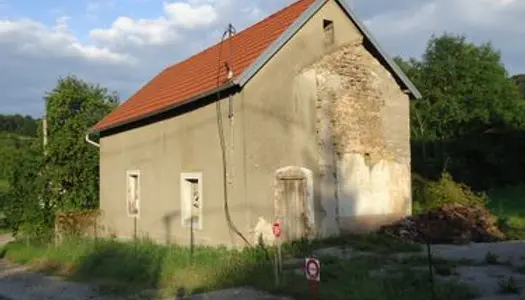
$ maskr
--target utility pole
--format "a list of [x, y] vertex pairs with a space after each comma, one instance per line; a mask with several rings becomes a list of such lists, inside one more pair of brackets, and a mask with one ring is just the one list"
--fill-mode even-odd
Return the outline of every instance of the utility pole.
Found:
[[45, 114], [42, 121], [43, 139], [44, 154], [46, 153], [45, 149], [47, 145], [48, 138], [47, 133], [47, 121], [46, 116]]

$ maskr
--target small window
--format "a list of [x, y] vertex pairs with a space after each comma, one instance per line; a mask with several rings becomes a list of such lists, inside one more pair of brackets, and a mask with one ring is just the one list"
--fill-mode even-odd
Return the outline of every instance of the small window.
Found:
[[201, 230], [203, 221], [203, 202], [202, 173], [183, 173], [181, 176], [181, 222], [183, 227]]
[[140, 171], [127, 171], [127, 199], [126, 203], [127, 213], [129, 217], [133, 217], [138, 218], [140, 213]]
[[324, 38], [324, 42], [325, 46], [329, 46], [333, 45], [335, 41], [335, 37], [334, 26], [333, 21], [325, 19], [323, 20]]

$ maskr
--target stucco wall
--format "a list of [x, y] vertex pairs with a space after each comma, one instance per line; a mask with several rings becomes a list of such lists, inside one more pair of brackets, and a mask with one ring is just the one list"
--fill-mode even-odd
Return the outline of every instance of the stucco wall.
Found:
[[[341, 230], [369, 230], [410, 212], [410, 202], [409, 101], [392, 76], [362, 45], [362, 36], [336, 3], [329, 1], [273, 58], [243, 90], [245, 103], [247, 142], [246, 150], [247, 190], [251, 205], [250, 214], [258, 220], [257, 229], [261, 234], [269, 235], [273, 213], [271, 189], [275, 170], [287, 166], [304, 167], [314, 172], [314, 184], [313, 191], [315, 202], [317, 234], [324, 235], [338, 234]], [[332, 20], [335, 28], [335, 44], [328, 47], [324, 44], [323, 19]]]
[[[288, 166], [304, 168], [313, 173], [313, 186], [308, 187], [313, 197], [317, 233], [325, 235], [338, 233], [341, 226], [345, 229], [365, 228], [410, 211], [408, 100], [387, 71], [361, 45], [362, 36], [336, 3], [329, 1], [252, 79], [241, 92], [233, 97], [235, 112], [233, 120], [227, 118], [227, 99], [222, 100], [226, 142], [228, 154], [230, 203], [233, 222], [254, 243], [260, 233], [271, 243], [271, 223], [274, 217], [274, 188], [276, 171]], [[223, 210], [221, 156], [217, 125], [215, 103], [194, 111], [122, 133], [105, 137], [101, 141], [101, 207], [105, 212], [106, 227], [122, 237], [133, 237], [134, 221], [126, 216], [126, 170], [141, 170], [141, 215], [137, 223], [138, 235], [147, 234], [158, 241], [188, 244], [190, 239], [189, 230], [180, 226], [180, 172], [203, 172], [204, 229], [195, 232], [195, 242], [202, 244], [244, 244], [228, 227]], [[335, 43], [331, 46], [324, 46], [323, 19], [333, 20], [335, 29]]]
[[[104, 225], [109, 231], [124, 239], [133, 238], [135, 226], [134, 220], [126, 215], [126, 170], [140, 170], [140, 181], [141, 212], [136, 224], [138, 237], [147, 236], [160, 242], [183, 244], [190, 244], [190, 229], [181, 227], [180, 173], [202, 172], [203, 193], [202, 200], [204, 217], [202, 230], [194, 230], [194, 243], [199, 244], [241, 244], [240, 239], [230, 232], [224, 214], [222, 197], [223, 193], [222, 165], [215, 104], [211, 104], [193, 111], [145, 126], [102, 138], [100, 152], [100, 184], [101, 208], [105, 213]], [[246, 217], [247, 207], [246, 198], [242, 197], [244, 191], [242, 131], [238, 120], [242, 120], [242, 113], [239, 107], [240, 101], [234, 97], [235, 119], [233, 126], [227, 116], [228, 99], [222, 100], [225, 137], [228, 142], [228, 158], [234, 157], [229, 163], [237, 185], [230, 191], [230, 209], [235, 224], [243, 229], [248, 227]], [[238, 147], [232, 148], [232, 139], [238, 143]], [[231, 131], [232, 125], [235, 129]]]

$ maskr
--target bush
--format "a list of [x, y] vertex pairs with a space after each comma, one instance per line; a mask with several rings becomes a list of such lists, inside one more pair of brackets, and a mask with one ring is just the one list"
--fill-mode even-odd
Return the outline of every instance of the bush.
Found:
[[442, 173], [440, 178], [436, 181], [431, 181], [424, 178], [417, 174], [412, 174], [412, 188], [413, 208], [415, 213], [439, 207], [445, 204], [460, 204], [469, 206], [472, 205], [485, 207], [488, 203], [488, 197], [483, 193], [478, 193], [473, 191], [465, 184], [455, 182], [450, 174], [446, 173]]

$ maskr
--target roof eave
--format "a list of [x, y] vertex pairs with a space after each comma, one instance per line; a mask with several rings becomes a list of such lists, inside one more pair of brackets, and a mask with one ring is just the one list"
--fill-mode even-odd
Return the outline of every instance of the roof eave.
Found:
[[[296, 20], [292, 24], [287, 30], [262, 53], [250, 67], [243, 72], [236, 82], [241, 88], [245, 85], [294, 35], [321, 9], [327, 0], [317, 0]], [[377, 51], [397, 78], [414, 98], [419, 99], [423, 96], [419, 91], [390, 56], [382, 49], [377, 41], [346, 3], [344, 1], [334, 0], [342, 7], [352, 21], [365, 37]]]
[[199, 100], [205, 98], [209, 97], [215, 94], [220, 93], [235, 87], [238, 86], [235, 82], [229, 82], [222, 85], [217, 88], [207, 91], [198, 95], [187, 99], [187, 100], [170, 105], [162, 108], [134, 118], [127, 119], [124, 121], [118, 122], [105, 127], [97, 128], [96, 125], [90, 129], [89, 134], [99, 133], [138, 122], [148, 118], [153, 117], [160, 114], [165, 113], [180, 107]]

